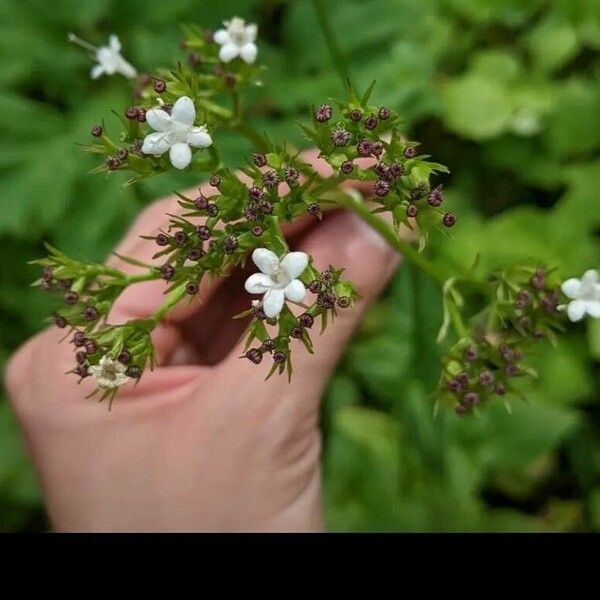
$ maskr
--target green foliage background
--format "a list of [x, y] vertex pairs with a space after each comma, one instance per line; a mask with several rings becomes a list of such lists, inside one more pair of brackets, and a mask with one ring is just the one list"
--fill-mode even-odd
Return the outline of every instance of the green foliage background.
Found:
[[[596, 193], [600, 172], [600, 0], [338, 0], [326, 3], [354, 81], [360, 89], [376, 77], [375, 99], [402, 111], [410, 138], [422, 140], [425, 151], [450, 167], [447, 197], [460, 218], [451, 242], [436, 240], [431, 250], [438, 260], [464, 266], [480, 254], [484, 267], [499, 266], [506, 260], [534, 257], [556, 265], [566, 277], [600, 265], [600, 206]], [[600, 404], [598, 400], [600, 325], [591, 323], [573, 327], [556, 350], [544, 349], [533, 359], [541, 377], [526, 390], [527, 402], [513, 401], [511, 416], [501, 404], [484, 408], [480, 417], [460, 419], [449, 413], [432, 418], [431, 392], [438, 374], [439, 351], [434, 341], [441, 319], [440, 295], [432, 284], [411, 268], [402, 267], [382, 301], [370, 313], [332, 380], [323, 411], [325, 484], [328, 526], [334, 530], [471, 531], [600, 531]], [[333, 68], [309, 0], [171, 0], [157, 3], [128, 0], [21, 0], [0, 3], [0, 361], [38, 329], [49, 308], [44, 297], [27, 286], [35, 274], [24, 262], [41, 254], [43, 240], [80, 257], [103, 259], [144, 202], [193, 182], [191, 175], [167, 176], [146, 182], [143, 187], [122, 189], [120, 176], [103, 178], [86, 175], [94, 160], [78, 151], [75, 142], [88, 140], [90, 127], [129, 101], [127, 84], [118, 77], [91, 82], [87, 54], [65, 42], [68, 30], [99, 44], [113, 31], [120, 36], [127, 58], [146, 71], [184, 57], [179, 47], [179, 23], [196, 22], [210, 28], [235, 13], [260, 23], [260, 57], [268, 66], [264, 88], [254, 95], [250, 111], [253, 123], [276, 139], [303, 143], [294, 121], [306, 119], [310, 105], [341, 94], [339, 77]], [[0, 404], [0, 531], [47, 529], [39, 492], [8, 406]], [[245, 141], [229, 135], [225, 141], [227, 157], [236, 165], [249, 150]]]

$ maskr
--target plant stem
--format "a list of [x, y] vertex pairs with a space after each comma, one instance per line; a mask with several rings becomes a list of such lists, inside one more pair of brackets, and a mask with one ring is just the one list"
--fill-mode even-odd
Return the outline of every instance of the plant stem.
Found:
[[324, 0], [312, 0], [312, 2], [318, 21], [326, 42], [331, 59], [341, 79], [344, 87], [350, 82], [350, 77], [346, 62], [335, 37], [334, 31], [329, 18]]
[[420, 253], [409, 243], [399, 238], [391, 227], [376, 215], [371, 212], [360, 197], [347, 191], [335, 196], [335, 200], [341, 205], [350, 210], [365, 222], [385, 239], [400, 254], [409, 260], [434, 280], [442, 285], [447, 278], [434, 263], [427, 259]]
[[155, 324], [158, 324], [162, 319], [186, 294], [186, 283], [183, 283], [171, 290], [166, 299], [154, 313], [150, 316], [149, 320]]

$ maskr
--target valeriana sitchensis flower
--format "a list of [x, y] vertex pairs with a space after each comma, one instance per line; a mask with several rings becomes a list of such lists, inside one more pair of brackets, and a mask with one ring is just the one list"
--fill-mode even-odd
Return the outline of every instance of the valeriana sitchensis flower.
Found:
[[129, 62], [125, 60], [121, 54], [121, 43], [116, 35], [110, 35], [108, 45], [98, 48], [79, 38], [70, 32], [68, 36], [69, 41], [75, 43], [92, 52], [94, 57], [98, 64], [93, 66], [90, 74], [93, 79], [98, 79], [102, 74], [111, 75], [118, 73], [129, 79], [137, 77], [137, 71]]
[[190, 164], [192, 155], [190, 146], [205, 148], [212, 144], [212, 139], [205, 126], [194, 126], [196, 111], [192, 100], [188, 96], [183, 96], [175, 102], [170, 114], [160, 108], [149, 109], [146, 113], [146, 121], [156, 132], [146, 136], [141, 149], [143, 153], [161, 157], [168, 149], [171, 162], [175, 168], [184, 169]]
[[214, 34], [214, 41], [221, 46], [219, 53], [219, 57], [222, 62], [229, 62], [238, 56], [245, 62], [250, 64], [255, 61], [257, 54], [257, 47], [255, 43], [257, 32], [257, 24], [252, 24], [246, 25], [245, 21], [237, 16], [228, 21], [224, 21], [225, 29], [217, 30]]
[[[600, 279], [597, 270], [587, 270], [580, 279], [572, 278], [565, 281], [561, 286], [562, 292], [571, 300], [566, 306], [567, 315], [572, 322], [580, 321], [587, 314], [594, 318], [600, 318]], [[565, 305], [560, 308], [564, 309]]]
[[100, 359], [99, 363], [88, 367], [88, 373], [94, 377], [98, 381], [98, 386], [102, 389], [112, 389], [120, 386], [127, 382], [130, 378], [126, 375], [127, 367], [126, 365], [105, 355]]
[[308, 254], [301, 252], [291, 252], [279, 259], [276, 254], [265, 248], [256, 248], [252, 255], [252, 259], [261, 272], [252, 275], [245, 281], [245, 290], [252, 294], [263, 294], [262, 309], [268, 318], [276, 317], [281, 311], [286, 299], [292, 302], [299, 303], [304, 300], [306, 293], [305, 285], [297, 278], [304, 271], [308, 264]]

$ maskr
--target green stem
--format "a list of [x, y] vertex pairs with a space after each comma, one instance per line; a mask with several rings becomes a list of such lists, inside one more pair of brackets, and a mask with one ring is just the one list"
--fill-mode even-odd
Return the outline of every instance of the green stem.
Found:
[[313, 5], [318, 21], [326, 42], [331, 59], [342, 81], [344, 88], [350, 81], [350, 77], [346, 62], [344, 57], [337, 42], [325, 4], [325, 0], [312, 0]]
[[152, 269], [150, 272], [143, 274], [127, 277], [127, 285], [135, 284], [136, 283], [155, 280], [160, 278], [160, 273], [156, 269]]
[[349, 192], [343, 192], [336, 196], [335, 200], [341, 205], [350, 210], [360, 218], [385, 239], [400, 254], [409, 260], [434, 280], [443, 285], [447, 278], [440, 270], [437, 265], [426, 258], [420, 253], [409, 243], [399, 238], [391, 227], [376, 215], [369, 210], [362, 199]]
[[149, 319], [154, 325], [158, 324], [167, 313], [185, 296], [187, 283], [183, 283], [171, 290], [166, 299], [155, 312], [151, 315]]

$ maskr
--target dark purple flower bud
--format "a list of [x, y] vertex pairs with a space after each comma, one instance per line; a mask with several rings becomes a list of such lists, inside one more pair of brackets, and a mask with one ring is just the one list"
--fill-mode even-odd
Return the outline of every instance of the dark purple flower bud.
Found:
[[328, 105], [324, 104], [314, 109], [314, 119], [318, 122], [322, 123], [328, 121], [332, 116], [332, 107]]
[[72, 305], [76, 304], [79, 300], [79, 296], [76, 292], [72, 291], [68, 291], [64, 296], [64, 300], [67, 305]]
[[501, 344], [498, 349], [500, 354], [502, 358], [505, 362], [510, 362], [513, 358], [513, 352], [511, 348], [509, 346], [505, 344]]
[[80, 331], [76, 331], [73, 338], [73, 343], [75, 347], [80, 347], [84, 346], [86, 342], [86, 338], [84, 332]]
[[181, 247], [185, 246], [188, 240], [188, 236], [187, 235], [184, 231], [180, 230], [179, 230], [173, 236], [176, 243]]
[[339, 147], [343, 147], [347, 146], [350, 142], [353, 134], [342, 128], [335, 128], [331, 133], [331, 140], [334, 146]]
[[208, 208], [209, 202], [207, 198], [201, 194], [194, 201], [195, 207], [199, 210], [205, 210]]
[[80, 365], [82, 365], [86, 362], [87, 358], [87, 355], [85, 351], [81, 350], [76, 352], [75, 357], [76, 362]]
[[501, 383], [497, 383], [494, 390], [495, 394], [502, 396], [505, 395], [506, 391], [506, 390], [505, 386]]
[[[139, 108], [137, 114], [137, 121], [141, 123], [147, 122], [146, 121], [146, 109], [142, 108]], [[165, 108], [166, 110], [166, 107], [162, 107]]]
[[258, 237], [260, 237], [263, 233], [264, 231], [262, 227], [258, 225], [252, 227], [251, 231], [253, 236]]
[[303, 313], [299, 318], [299, 322], [302, 327], [307, 328], [311, 328], [314, 322], [314, 318], [311, 314], [307, 313]]
[[209, 180], [209, 184], [213, 187], [218, 188], [221, 182], [221, 178], [217, 175], [213, 175]]
[[388, 172], [390, 177], [394, 179], [396, 179], [404, 174], [404, 167], [401, 163], [395, 162], [388, 167]]
[[303, 335], [303, 328], [299, 326], [294, 326], [290, 331], [290, 336], [295, 339], [300, 339]]
[[201, 64], [202, 60], [201, 56], [197, 53], [193, 52], [188, 55], [188, 60], [189, 64], [193, 67], [196, 67]]
[[186, 285], [186, 294], [193, 296], [193, 295], [197, 294], [199, 290], [199, 285], [195, 282], [188, 282]]
[[373, 143], [369, 140], [364, 139], [360, 141], [357, 145], [357, 151], [360, 156], [367, 157], [372, 153], [373, 149]]
[[447, 382], [447, 389], [453, 393], [458, 393], [462, 388], [461, 384], [460, 383], [457, 379], [453, 379]]
[[262, 354], [260, 350], [255, 348], [249, 350], [245, 353], [245, 357], [255, 364], [259, 364], [262, 360]]
[[120, 148], [117, 154], [117, 158], [121, 161], [125, 161], [127, 159], [128, 155], [128, 150], [124, 148]]
[[87, 378], [85, 377], [89, 376], [88, 368], [85, 364], [81, 364], [76, 366], [73, 372], [77, 375], [82, 379]]
[[479, 380], [481, 384], [481, 385], [486, 386], [486, 387], [490, 385], [494, 382], [494, 377], [493, 373], [489, 370], [483, 370], [479, 375]]
[[373, 187], [373, 191], [376, 196], [380, 197], [384, 197], [389, 193], [390, 189], [390, 185], [387, 181], [383, 180], [379, 180], [374, 183]]
[[479, 395], [475, 392], [469, 392], [464, 395], [462, 402], [463, 404], [469, 407], [472, 407], [478, 404], [480, 401]]
[[418, 209], [416, 205], [412, 204], [409, 204], [406, 209], [406, 211], [407, 217], [412, 218], [416, 217], [418, 213]]
[[378, 113], [379, 119], [383, 120], [387, 120], [391, 116], [391, 112], [389, 108], [384, 106], [379, 109]]
[[89, 355], [95, 354], [97, 352], [98, 348], [96, 343], [92, 340], [87, 340], [85, 346], [85, 352]]
[[403, 154], [405, 158], [410, 159], [414, 158], [417, 154], [417, 152], [416, 147], [412, 146], [409, 146], [404, 149]]
[[276, 171], [271, 169], [265, 172], [262, 176], [263, 184], [266, 188], [276, 188], [279, 183], [279, 177]]
[[270, 339], [266, 339], [263, 343], [261, 349], [262, 351], [269, 352], [273, 350], [274, 350], [275, 346], [276, 345], [274, 340]]
[[65, 291], [69, 290], [73, 282], [73, 280], [69, 278], [64, 278], [66, 279], [62, 279], [58, 280], [58, 285], [60, 289]]
[[160, 273], [162, 278], [166, 280], [171, 280], [174, 276], [175, 272], [175, 268], [171, 265], [167, 263], [160, 267]]
[[351, 120], [355, 122], [359, 122], [362, 118], [363, 115], [361, 111], [357, 109], [350, 111], [349, 115]]
[[321, 216], [321, 209], [318, 203], [310, 203], [307, 207], [307, 213], [315, 217], [320, 218]]
[[211, 232], [210, 230], [206, 225], [196, 226], [196, 231], [198, 236], [201, 240], [206, 241], [210, 239], [211, 237]]
[[126, 118], [130, 120], [137, 120], [138, 114], [138, 107], [135, 106], [131, 106], [126, 109], [125, 114]]
[[459, 383], [462, 389], [467, 389], [469, 384], [469, 377], [467, 373], [465, 372], [460, 372], [456, 377], [456, 379]]
[[263, 200], [265, 201], [260, 202], [259, 207], [260, 212], [264, 215], [268, 215], [272, 214], [273, 210], [273, 206], [272, 203], [267, 200]]
[[127, 365], [131, 362], [132, 358], [132, 357], [131, 353], [127, 350], [125, 349], [121, 351], [117, 357], [117, 361], [125, 365]]
[[286, 354], [282, 351], [277, 351], [273, 353], [273, 359], [274, 363], [280, 364], [285, 362], [286, 360]]
[[264, 195], [264, 193], [262, 189], [258, 187], [254, 186], [250, 188], [249, 187], [248, 194], [249, 198], [256, 201], [262, 199]]
[[533, 334], [534, 338], [539, 339], [543, 339], [545, 336], [545, 332], [541, 329], [537, 329], [533, 331]]
[[463, 353], [464, 359], [468, 362], [474, 362], [478, 357], [477, 349], [475, 347], [469, 346], [464, 351], [464, 355]]
[[443, 215], [442, 222], [444, 226], [449, 228], [454, 226], [456, 222], [457, 218], [456, 217], [453, 213], [448, 212]]
[[103, 134], [103, 128], [100, 126], [94, 126], [91, 131], [91, 135], [94, 137], [101, 137]]
[[155, 241], [158, 246], [165, 246], [169, 243], [169, 239], [167, 235], [163, 233], [160, 233], [156, 236]]
[[316, 294], [320, 292], [321, 290], [321, 282], [318, 280], [314, 280], [308, 284], [308, 288], [310, 292]]
[[254, 153], [252, 156], [253, 161], [256, 166], [260, 168], [266, 165], [267, 163], [267, 159], [265, 154], [259, 153]]
[[299, 179], [299, 172], [295, 167], [287, 166], [284, 171], [285, 175], [285, 179], [288, 185], [292, 186], [297, 184]]
[[377, 126], [378, 122], [376, 117], [374, 115], [370, 115], [365, 121], [364, 125], [367, 130], [374, 130]]
[[443, 193], [440, 185], [432, 191], [428, 196], [427, 200], [429, 204], [433, 207], [438, 207], [442, 204], [443, 200]]
[[132, 365], [127, 369], [126, 374], [127, 376], [133, 379], [140, 379], [140, 378], [142, 374], [142, 369], [140, 366], [136, 365]]
[[61, 328], [65, 328], [68, 324], [66, 319], [60, 315], [56, 315], [54, 318], [54, 323], [57, 327]]
[[537, 290], [542, 290], [545, 286], [545, 276], [543, 275], [538, 275], [537, 273], [532, 276], [530, 281], [533, 288]]
[[353, 162], [348, 160], [343, 162], [340, 168], [341, 172], [346, 175], [350, 174], [353, 170], [354, 166]]
[[320, 292], [317, 297], [317, 305], [322, 308], [329, 309], [335, 307], [336, 297], [333, 293], [329, 292]]
[[389, 174], [387, 165], [384, 163], [376, 163], [372, 168], [373, 170], [380, 178], [385, 179], [389, 179]]
[[455, 407], [455, 411], [457, 415], [462, 416], [466, 415], [469, 411], [469, 409], [466, 405], [460, 404]]
[[522, 316], [518, 321], [518, 326], [523, 330], [528, 331], [531, 329], [532, 325], [532, 321], [530, 317], [528, 316]]
[[121, 165], [121, 161], [116, 157], [112, 156], [110, 156], [106, 158], [105, 163], [109, 170], [114, 170], [118, 169]]
[[166, 89], [166, 84], [163, 80], [157, 79], [155, 79], [153, 83], [153, 87], [154, 91], [158, 94], [162, 94]]
[[508, 377], [515, 377], [519, 375], [520, 371], [519, 366], [513, 363], [508, 363], [505, 368], [505, 372]]
[[88, 321], [93, 321], [97, 319], [99, 314], [97, 309], [95, 307], [91, 306], [86, 306], [83, 312], [83, 314], [84, 318]]
[[380, 157], [383, 152], [384, 148], [383, 144], [380, 142], [374, 142], [372, 146], [372, 154], [377, 157]]
[[52, 281], [53, 277], [53, 271], [52, 267], [48, 266], [44, 266], [42, 270], [42, 274], [41, 276], [42, 280], [48, 282]]
[[195, 262], [201, 259], [203, 255], [204, 254], [202, 249], [200, 248], [193, 248], [188, 252], [187, 257], [188, 260]]
[[233, 254], [238, 247], [238, 238], [233, 235], [229, 235], [224, 238], [223, 245], [224, 250], [225, 254], [229, 255]]
[[219, 211], [219, 210], [218, 206], [214, 203], [210, 203], [207, 207], [207, 211], [208, 215], [214, 217], [218, 215]]
[[337, 305], [341, 308], [345, 309], [350, 307], [351, 305], [351, 299], [346, 296], [342, 296], [337, 299]]

